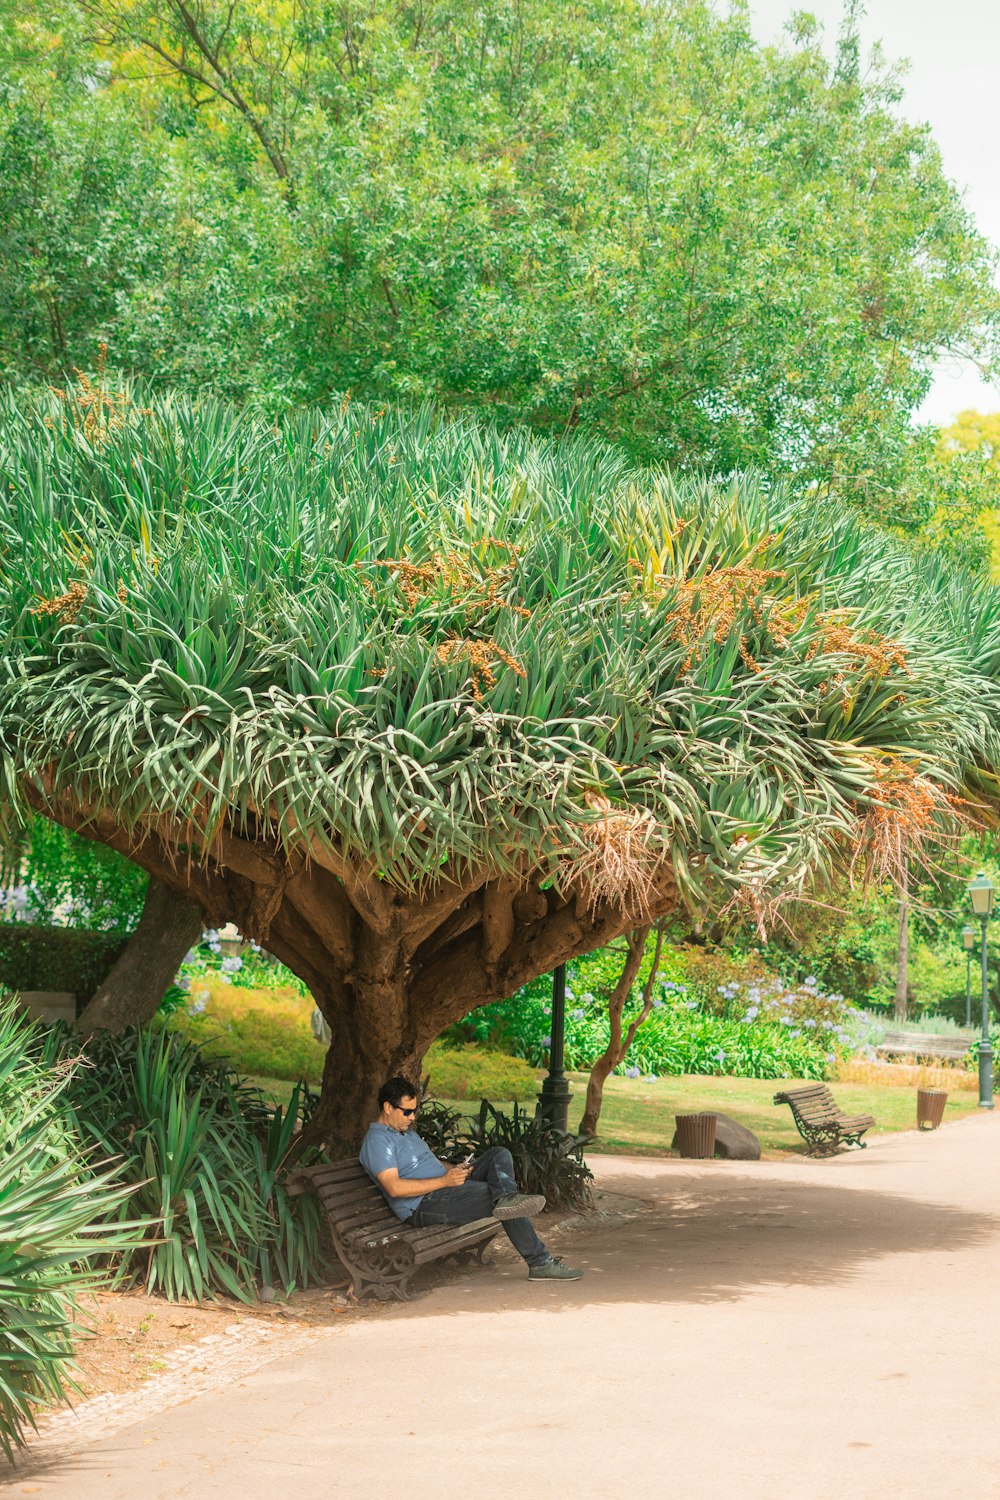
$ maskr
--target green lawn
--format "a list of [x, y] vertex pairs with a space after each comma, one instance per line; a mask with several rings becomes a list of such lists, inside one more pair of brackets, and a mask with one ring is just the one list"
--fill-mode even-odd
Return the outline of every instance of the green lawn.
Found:
[[[610, 1153], [668, 1154], [676, 1114], [708, 1110], [726, 1113], [753, 1131], [760, 1139], [764, 1152], [805, 1150], [787, 1106], [774, 1107], [773, 1094], [788, 1085], [779, 1080], [759, 1080], [709, 1076], [685, 1075], [649, 1081], [612, 1077], [605, 1086], [600, 1135], [594, 1149]], [[873, 1134], [916, 1128], [916, 1088], [831, 1083], [831, 1089], [844, 1111], [851, 1114], [871, 1113], [877, 1120]], [[945, 1123], [977, 1109], [976, 1091], [950, 1092], [945, 1114]], [[586, 1074], [570, 1075], [574, 1094], [570, 1115], [571, 1128], [578, 1128], [586, 1087]], [[280, 1080], [256, 1078], [251, 1080], [277, 1102], [286, 1102], [292, 1085]], [[448, 1101], [468, 1110], [468, 1102]]]
[[[772, 1103], [774, 1093], [792, 1085], [782, 1081], [689, 1075], [649, 1081], [612, 1077], [606, 1085], [596, 1148], [610, 1153], [661, 1154], [669, 1149], [676, 1113], [715, 1111], [725, 1113], [751, 1129], [759, 1138], [764, 1151], [805, 1150], [787, 1105], [776, 1107]], [[877, 1124], [872, 1134], [916, 1128], [916, 1088], [830, 1083], [831, 1089], [846, 1114], [874, 1114]], [[945, 1124], [976, 1109], [978, 1096], [975, 1091], [950, 1092], [945, 1113]], [[571, 1127], [579, 1125], [586, 1085], [586, 1076], [572, 1075], [574, 1098], [570, 1113]]]

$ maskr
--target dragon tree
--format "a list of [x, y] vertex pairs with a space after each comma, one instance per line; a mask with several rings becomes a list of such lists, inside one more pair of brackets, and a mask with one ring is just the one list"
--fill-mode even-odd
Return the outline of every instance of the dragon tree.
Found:
[[638, 467], [604, 445], [501, 433], [423, 411], [343, 408], [273, 417], [164, 396], [140, 400], [83, 379], [65, 393], [3, 397], [0, 422], [0, 806], [8, 838], [29, 815], [50, 818], [124, 853], [150, 873], [157, 900], [178, 901], [188, 923], [233, 921], [305, 981], [332, 1029], [315, 1129], [332, 1146], [354, 1145], [386, 1073], [418, 1070], [425, 1049], [447, 1024], [562, 962], [656, 919], [737, 908], [765, 923], [786, 901], [810, 897], [834, 871], [890, 875], [957, 824], [991, 816], [1000, 762], [1000, 599], [934, 559], [923, 563], [832, 509], [743, 480], [720, 486]]

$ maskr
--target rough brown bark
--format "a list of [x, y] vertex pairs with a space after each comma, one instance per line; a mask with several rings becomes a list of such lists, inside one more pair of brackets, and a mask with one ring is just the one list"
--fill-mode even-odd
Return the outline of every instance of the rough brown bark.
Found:
[[[121, 828], [111, 810], [84, 805], [34, 784], [24, 791], [36, 810], [129, 856], [169, 889], [194, 902], [212, 925], [232, 921], [245, 936], [259, 941], [307, 984], [332, 1030], [320, 1102], [309, 1136], [335, 1152], [354, 1152], [374, 1110], [378, 1087], [393, 1072], [418, 1075], [425, 1050], [444, 1027], [480, 1005], [506, 997], [530, 980], [635, 928], [636, 913], [607, 902], [591, 908], [579, 892], [539, 888], [540, 876], [526, 865], [517, 879], [466, 866], [424, 891], [402, 892], [382, 884], [374, 871], [353, 865], [323, 843], [287, 852], [267, 829], [255, 830], [251, 821], [219, 830], [204, 848], [191, 852], [198, 829], [148, 825], [131, 833]], [[664, 865], [646, 917], [648, 922], [678, 910], [679, 897], [672, 871]]]
[[123, 953], [84, 1009], [77, 1022], [78, 1029], [86, 1035], [102, 1029], [117, 1034], [131, 1025], [141, 1025], [151, 1019], [175, 977], [186, 952], [199, 939], [203, 924], [202, 909], [185, 894], [151, 878], [141, 918]]
[[579, 1133], [588, 1136], [596, 1133], [603, 1100], [604, 1084], [616, 1066], [624, 1060], [639, 1028], [648, 1017], [652, 1006], [653, 986], [659, 965], [663, 938], [662, 927], [658, 929], [652, 967], [643, 987], [642, 1008], [623, 1033], [622, 1023], [624, 1007], [640, 967], [650, 927], [646, 926], [628, 934], [626, 956], [621, 973], [609, 1001], [610, 1038], [607, 1049], [593, 1065], [588, 1081], [585, 1105]]
[[897, 946], [897, 957], [894, 1008], [894, 1018], [899, 1021], [905, 1021], [907, 1016], [908, 1002], [908, 974], [909, 920], [908, 881], [908, 869], [904, 863], [903, 870], [903, 877], [900, 889]]

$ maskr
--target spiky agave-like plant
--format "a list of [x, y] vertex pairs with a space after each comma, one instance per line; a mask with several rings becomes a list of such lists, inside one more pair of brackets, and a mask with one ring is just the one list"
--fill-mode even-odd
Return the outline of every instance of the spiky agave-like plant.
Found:
[[0, 419], [0, 804], [11, 827], [27, 806], [126, 853], [169, 886], [188, 892], [214, 923], [231, 919], [307, 981], [333, 1032], [316, 1129], [334, 1143], [354, 1143], [386, 1073], [417, 1068], [424, 1049], [450, 1020], [650, 918], [739, 901], [760, 915], [842, 866], [890, 868], [961, 805], [993, 799], [1000, 753], [1000, 599], [936, 564], [921, 569], [882, 537], [843, 517], [741, 481], [720, 487], [635, 468], [610, 449], [580, 440], [558, 444], [395, 410], [310, 411], [278, 419], [159, 396], [142, 409], [117, 396], [95, 417], [87, 397], [5, 398]]

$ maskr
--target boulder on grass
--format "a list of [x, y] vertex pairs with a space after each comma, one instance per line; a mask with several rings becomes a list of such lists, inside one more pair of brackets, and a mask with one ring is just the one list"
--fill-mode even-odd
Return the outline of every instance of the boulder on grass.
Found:
[[[759, 1160], [761, 1156], [760, 1140], [747, 1128], [725, 1114], [717, 1113], [716, 1118], [715, 1148], [714, 1157], [733, 1160]], [[676, 1132], [671, 1143], [672, 1149], [677, 1149], [677, 1137]]]

